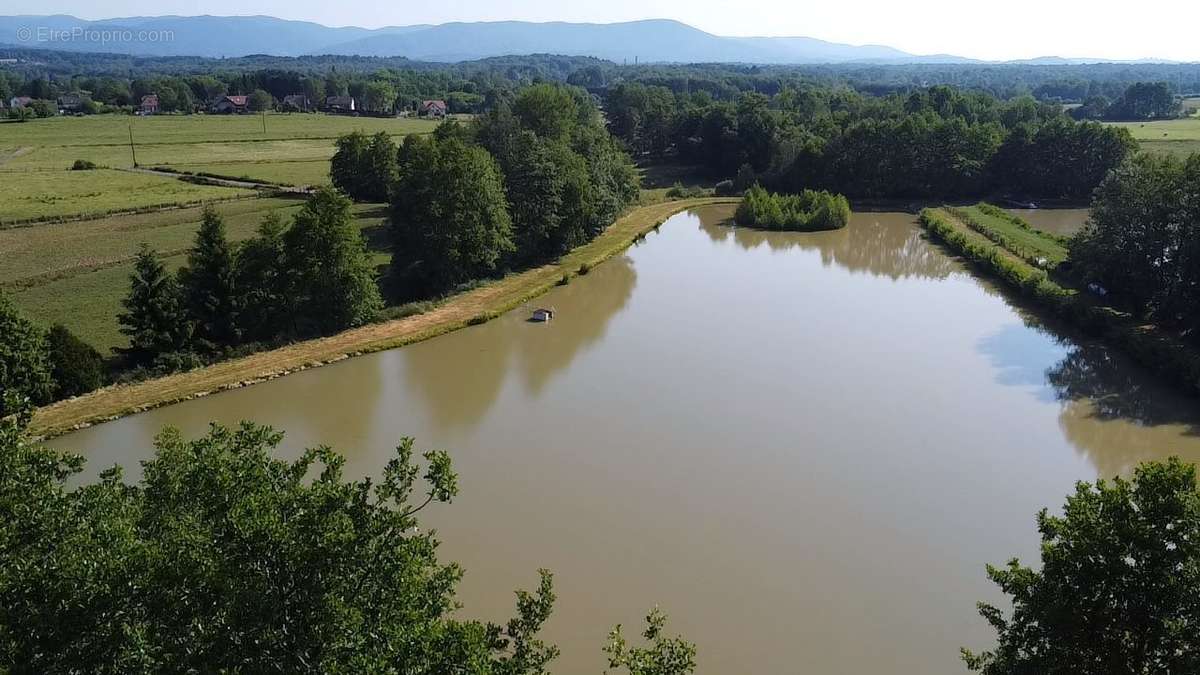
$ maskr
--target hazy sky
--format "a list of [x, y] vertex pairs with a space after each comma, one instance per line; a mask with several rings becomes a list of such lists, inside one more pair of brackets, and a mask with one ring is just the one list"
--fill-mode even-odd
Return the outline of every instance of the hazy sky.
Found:
[[333, 25], [383, 26], [454, 21], [504, 20], [609, 22], [649, 18], [673, 18], [719, 35], [803, 35], [837, 42], [885, 44], [918, 54], [943, 53], [986, 59], [1009, 59], [1051, 55], [1129, 59], [1150, 57], [1200, 62], [1200, 42], [1194, 36], [1200, 14], [1200, 2], [1189, 0], [1133, 3], [1102, 0], [1006, 0], [985, 3], [968, 0], [760, 0], [749, 2], [718, 0], [407, 0], [392, 2], [300, 0], [4, 0], [0, 14], [70, 14], [89, 19], [136, 15], [191, 14], [261, 14]]

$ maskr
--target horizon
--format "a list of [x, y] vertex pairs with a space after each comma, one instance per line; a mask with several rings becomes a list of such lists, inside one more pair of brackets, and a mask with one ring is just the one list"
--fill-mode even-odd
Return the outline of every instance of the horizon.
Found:
[[[915, 55], [946, 55], [988, 61], [1026, 60], [1051, 57], [1105, 61], [1200, 61], [1200, 52], [1189, 39], [1186, 16], [1159, 26], [1153, 34], [1129, 32], [1126, 16], [1103, 12], [1080, 13], [1089, 6], [1077, 1], [1048, 6], [1029, 0], [1014, 0], [1002, 15], [987, 16], [987, 30], [974, 29], [982, 17], [958, 9], [947, 0], [924, 0], [901, 7], [875, 2], [847, 3], [834, 7], [809, 3], [787, 5], [775, 0], [758, 5], [767, 11], [746, 12], [709, 0], [691, 4], [678, 0], [617, 0], [602, 7], [563, 7], [545, 0], [520, 0], [498, 9], [477, 0], [465, 0], [447, 5], [408, 7], [400, 9], [345, 3], [332, 7], [310, 0], [257, 0], [249, 3], [215, 0], [204, 4], [211, 10], [200, 14], [186, 12], [196, 5], [183, 1], [114, 0], [101, 12], [76, 0], [49, 0], [37, 3], [20, 0], [8, 16], [42, 16], [67, 15], [90, 21], [137, 17], [262, 17], [309, 22], [332, 28], [353, 27], [372, 29], [430, 24], [511, 22], [608, 24], [660, 20], [675, 21], [721, 37], [802, 37], [855, 46], [887, 46]], [[1027, 16], [1039, 16], [1037, 23], [1025, 21]], [[1184, 13], [1194, 13], [1200, 19], [1200, 10], [1187, 9]]]

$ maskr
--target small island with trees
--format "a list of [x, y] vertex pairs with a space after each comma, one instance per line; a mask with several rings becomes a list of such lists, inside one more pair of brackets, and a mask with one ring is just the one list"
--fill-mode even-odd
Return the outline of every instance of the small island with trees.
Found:
[[735, 213], [735, 222], [739, 225], [770, 230], [810, 232], [841, 229], [848, 224], [851, 213], [849, 204], [845, 196], [824, 191], [804, 190], [797, 194], [783, 194], [771, 193], [756, 184], [746, 192]]

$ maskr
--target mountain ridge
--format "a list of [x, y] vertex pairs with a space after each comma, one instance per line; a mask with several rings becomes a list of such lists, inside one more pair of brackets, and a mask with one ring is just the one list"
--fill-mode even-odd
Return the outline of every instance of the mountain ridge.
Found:
[[[989, 61], [944, 54], [917, 55], [879, 44], [852, 45], [803, 36], [771, 37], [736, 37], [716, 35], [672, 19], [655, 19], [610, 23], [501, 21], [461, 22], [368, 28], [353, 26], [327, 26], [318, 23], [259, 15], [231, 16], [199, 15], [130, 16], [87, 21], [65, 14], [0, 16], [0, 42], [28, 48], [150, 56], [189, 56], [215, 58], [260, 55], [288, 57], [320, 55], [404, 57], [416, 61], [453, 62], [538, 53], [594, 57], [620, 63], [693, 63], [712, 62], [789, 65], [835, 63], [893, 64], [925, 63], [954, 64], [1006, 63], [1030, 65], [1084, 63], [1174, 63], [1157, 59], [1117, 60], [1045, 56], [1007, 61]], [[98, 40], [99, 30], [119, 39]], [[138, 39], [144, 33], [160, 39]]]

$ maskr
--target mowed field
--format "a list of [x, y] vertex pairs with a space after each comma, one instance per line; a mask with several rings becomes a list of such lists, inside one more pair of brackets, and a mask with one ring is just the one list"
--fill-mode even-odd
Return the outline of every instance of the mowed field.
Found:
[[[235, 188], [194, 185], [168, 177], [130, 174], [121, 170], [133, 167], [135, 152], [138, 166], [161, 167], [298, 186], [329, 184], [328, 165], [337, 136], [357, 130], [372, 133], [383, 131], [396, 137], [432, 131], [438, 123], [428, 120], [275, 113], [265, 115], [166, 115], [143, 117], [108, 115], [55, 118], [0, 124], [0, 223], [31, 218], [66, 218], [166, 204], [182, 204], [236, 197], [242, 192]], [[106, 168], [100, 171], [68, 171], [79, 158]]]
[[1190, 154], [1200, 152], [1200, 117], [1193, 116], [1180, 119], [1145, 122], [1121, 122], [1109, 124], [1127, 128], [1139, 144], [1142, 150], [1185, 157]]
[[[7, 293], [27, 316], [45, 326], [59, 321], [105, 354], [127, 342], [119, 331], [116, 316], [121, 310], [121, 300], [127, 291], [133, 256], [143, 241], [164, 256], [169, 267], [176, 269], [184, 262], [200, 220], [201, 208], [197, 207], [60, 223], [49, 223], [0, 230], [0, 292]], [[264, 216], [276, 211], [287, 222], [304, 203], [300, 198], [259, 198], [215, 203], [215, 207], [224, 217], [231, 240], [240, 241], [252, 237]], [[374, 261], [383, 264], [389, 259], [382, 230], [387, 215], [384, 205], [360, 204], [354, 207], [356, 222], [373, 248]]]

